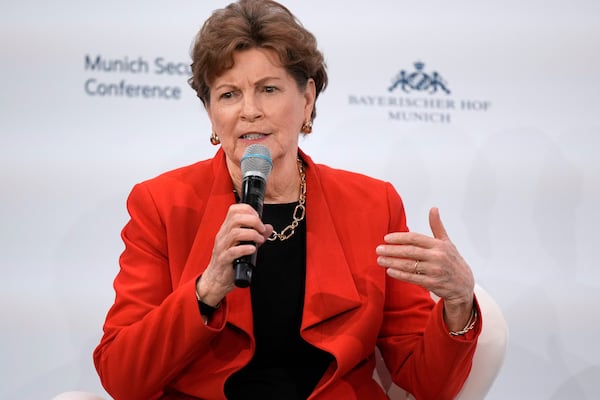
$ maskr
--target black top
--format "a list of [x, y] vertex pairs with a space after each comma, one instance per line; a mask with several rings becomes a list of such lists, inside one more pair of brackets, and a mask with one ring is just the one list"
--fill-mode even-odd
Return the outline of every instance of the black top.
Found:
[[[254, 356], [250, 363], [227, 380], [225, 387], [225, 393], [228, 399], [278, 399], [293, 400], [305, 399], [309, 396], [327, 368], [332, 359], [331, 355], [309, 344], [300, 337], [300, 329], [304, 299], [306, 268], [306, 237], [305, 220], [300, 223], [294, 235], [287, 240], [266, 241], [259, 249], [250, 287], [251, 293], [256, 349]], [[265, 204], [263, 210], [263, 222], [272, 224], [278, 233], [291, 223], [294, 209], [297, 203], [288, 204]]]

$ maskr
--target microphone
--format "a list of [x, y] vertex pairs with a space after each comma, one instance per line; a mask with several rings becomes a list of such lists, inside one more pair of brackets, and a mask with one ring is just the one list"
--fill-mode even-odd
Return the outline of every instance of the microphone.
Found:
[[[260, 218], [262, 218], [263, 204], [267, 178], [272, 169], [272, 163], [271, 154], [268, 148], [259, 144], [252, 144], [246, 148], [245, 152], [241, 160], [242, 180], [242, 184], [241, 203], [249, 204], [256, 210]], [[256, 251], [252, 254], [235, 259], [233, 263], [234, 273], [234, 282], [237, 287], [244, 288], [250, 286], [254, 266], [255, 268], [257, 252]], [[252, 242], [242, 242], [241, 244], [256, 244]]]

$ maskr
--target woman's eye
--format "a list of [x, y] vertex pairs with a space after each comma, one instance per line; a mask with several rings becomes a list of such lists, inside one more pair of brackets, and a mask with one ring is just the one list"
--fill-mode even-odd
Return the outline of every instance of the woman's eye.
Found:
[[224, 92], [226, 93], [222, 93], [219, 97], [222, 99], [229, 99], [233, 97], [233, 92]]
[[268, 93], [272, 93], [276, 91], [277, 89], [276, 87], [272, 86], [265, 86], [264, 89], [264, 91]]

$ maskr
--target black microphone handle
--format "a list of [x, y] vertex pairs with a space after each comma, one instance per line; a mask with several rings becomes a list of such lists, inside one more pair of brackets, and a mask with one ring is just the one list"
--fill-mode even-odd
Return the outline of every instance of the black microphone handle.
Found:
[[[244, 288], [250, 286], [252, 277], [253, 270], [256, 262], [256, 251], [252, 254], [247, 256], [243, 256], [234, 260], [233, 264], [234, 272], [234, 283], [237, 287]], [[252, 242], [244, 242], [240, 244], [255, 244]]]
[[[251, 205], [257, 212], [262, 220], [262, 214], [266, 181], [261, 177], [257, 175], [247, 175], [242, 182], [242, 187], [241, 202]], [[250, 255], [243, 256], [234, 260], [233, 264], [234, 272], [234, 284], [238, 287], [245, 288], [251, 284], [252, 274], [254, 268], [256, 264], [256, 258], [257, 254], [256, 251]], [[242, 244], [256, 244], [252, 242], [243, 242]]]

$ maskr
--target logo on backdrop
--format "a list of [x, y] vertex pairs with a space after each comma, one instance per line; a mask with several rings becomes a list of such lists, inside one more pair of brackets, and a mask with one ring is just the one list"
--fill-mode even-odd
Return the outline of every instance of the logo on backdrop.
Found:
[[100, 97], [136, 99], [180, 100], [182, 95], [182, 87], [187, 85], [187, 80], [191, 75], [191, 68], [189, 63], [171, 61], [163, 57], [156, 57], [152, 59], [125, 56], [120, 58], [108, 57], [101, 54], [84, 54], [84, 71], [90, 75], [85, 81], [83, 86], [85, 94], [91, 97]]
[[349, 95], [349, 106], [376, 107], [386, 110], [388, 119], [400, 122], [406, 122], [440, 124], [451, 124], [456, 112], [476, 112], [480, 113], [487, 112], [490, 108], [492, 103], [488, 100], [474, 99], [461, 99], [453, 97], [450, 83], [440, 72], [426, 68], [426, 62], [416, 61], [411, 68], [403, 68], [390, 78], [391, 83], [384, 84], [387, 94], [382, 93], [371, 95], [361, 94], [357, 95], [353, 94]]
[[436, 70], [429, 74], [424, 71], [425, 64], [422, 62], [414, 62], [415, 71], [411, 71], [401, 70], [395, 78], [394, 77], [393, 83], [388, 89], [388, 91], [393, 92], [398, 86], [403, 92], [410, 93], [411, 91], [424, 92], [433, 94], [440, 90], [448, 94], [450, 94], [447, 84], [439, 73]]

